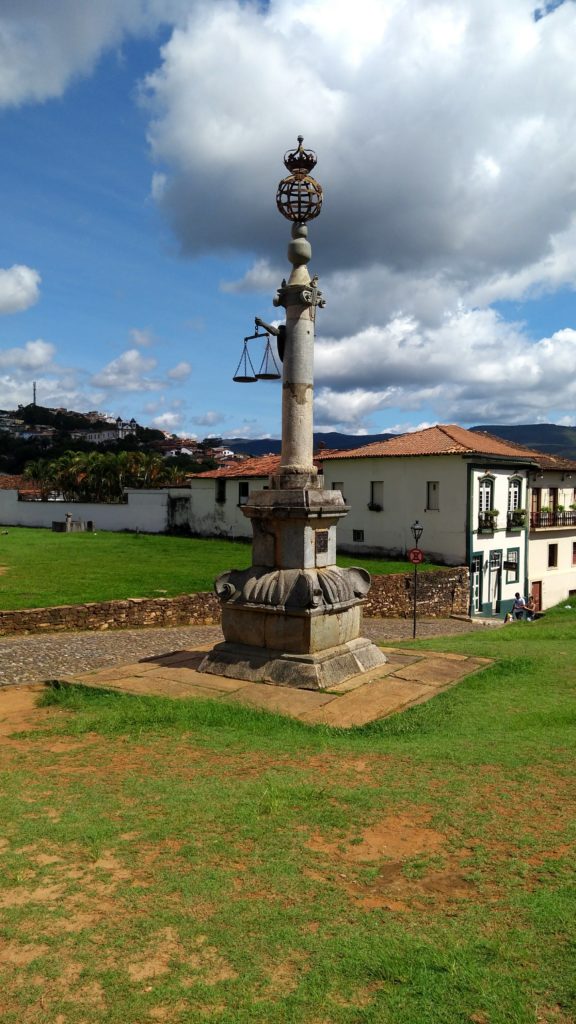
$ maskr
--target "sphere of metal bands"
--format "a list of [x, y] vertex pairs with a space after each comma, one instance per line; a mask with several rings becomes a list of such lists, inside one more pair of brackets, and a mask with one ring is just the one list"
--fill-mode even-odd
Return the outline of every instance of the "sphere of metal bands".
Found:
[[322, 203], [322, 187], [315, 179], [307, 175], [295, 174], [285, 178], [279, 183], [276, 195], [277, 208], [284, 217], [292, 222], [305, 223], [316, 218], [320, 214]]

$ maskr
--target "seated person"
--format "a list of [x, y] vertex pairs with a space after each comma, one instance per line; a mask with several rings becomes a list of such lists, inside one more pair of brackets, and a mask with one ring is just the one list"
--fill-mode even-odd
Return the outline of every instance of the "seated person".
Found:
[[515, 620], [520, 620], [524, 618], [525, 608], [525, 603], [523, 598], [518, 591], [515, 595], [515, 599], [513, 603], [512, 610], [512, 615]]

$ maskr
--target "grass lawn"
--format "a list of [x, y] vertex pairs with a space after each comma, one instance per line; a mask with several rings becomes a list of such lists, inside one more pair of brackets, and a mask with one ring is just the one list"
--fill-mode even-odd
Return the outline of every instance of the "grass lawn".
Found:
[[574, 856], [576, 609], [558, 608], [539, 621], [414, 645], [494, 658], [498, 663], [428, 702], [383, 722], [347, 732], [312, 727], [228, 703], [140, 698], [70, 687], [48, 690], [46, 717], [40, 730], [1, 740], [0, 1015], [3, 1024], [142, 1024], [146, 1022], [248, 1024], [572, 1024], [576, 1018]]
[[[215, 576], [229, 568], [245, 568], [251, 564], [251, 546], [245, 543], [151, 535], [103, 532], [60, 534], [48, 530], [11, 527], [0, 538], [0, 609], [5, 610], [138, 597], [171, 596], [200, 591], [212, 591]], [[412, 571], [410, 563], [361, 559], [342, 556], [337, 562], [343, 566], [361, 564], [374, 574]], [[422, 570], [436, 568], [424, 564]]]

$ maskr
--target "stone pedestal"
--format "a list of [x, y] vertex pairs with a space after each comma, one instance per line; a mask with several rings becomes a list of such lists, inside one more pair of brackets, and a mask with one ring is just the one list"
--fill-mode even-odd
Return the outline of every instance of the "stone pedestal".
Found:
[[248, 570], [230, 570], [216, 579], [215, 588], [222, 603], [222, 626], [226, 642], [215, 647], [201, 663], [200, 671], [243, 679], [317, 689], [329, 688], [352, 676], [385, 663], [386, 658], [376, 645], [360, 637], [361, 605], [370, 585], [370, 575], [361, 568], [342, 569], [336, 566], [336, 524], [348, 511], [340, 492], [309, 488], [255, 492], [243, 510], [253, 524], [253, 564]]

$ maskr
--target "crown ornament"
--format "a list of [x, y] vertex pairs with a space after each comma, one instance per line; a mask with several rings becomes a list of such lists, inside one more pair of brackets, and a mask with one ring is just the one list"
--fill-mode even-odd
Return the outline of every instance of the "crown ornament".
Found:
[[317, 157], [315, 152], [311, 150], [305, 150], [302, 145], [303, 141], [303, 135], [298, 136], [298, 146], [293, 150], [288, 150], [284, 156], [284, 164], [291, 175], [304, 177], [310, 174], [317, 162]]
[[276, 201], [279, 212], [288, 220], [302, 224], [317, 217], [321, 210], [323, 195], [321, 186], [310, 174], [317, 162], [316, 154], [311, 150], [303, 149], [303, 137], [298, 135], [298, 145], [292, 150], [287, 151], [284, 157], [284, 163], [290, 174], [279, 183], [276, 195]]

